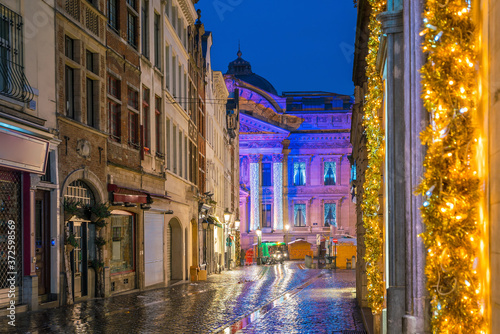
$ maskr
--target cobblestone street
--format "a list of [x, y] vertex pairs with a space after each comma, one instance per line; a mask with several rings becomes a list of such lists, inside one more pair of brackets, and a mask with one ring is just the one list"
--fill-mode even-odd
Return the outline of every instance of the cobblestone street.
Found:
[[16, 331], [22, 333], [204, 333], [214, 332], [233, 333], [237, 332], [252, 333], [341, 333], [348, 330], [362, 330], [363, 326], [360, 319], [359, 310], [355, 304], [355, 272], [350, 270], [341, 270], [337, 271], [304, 269], [296, 263], [291, 262], [284, 265], [266, 266], [251, 266], [210, 276], [206, 282], [182, 284], [167, 288], [131, 293], [110, 298], [79, 303], [72, 306], [20, 314], [16, 320]]

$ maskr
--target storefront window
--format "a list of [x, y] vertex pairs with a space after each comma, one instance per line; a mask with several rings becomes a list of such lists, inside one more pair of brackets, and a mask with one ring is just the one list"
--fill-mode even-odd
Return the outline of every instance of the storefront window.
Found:
[[135, 237], [134, 232], [134, 222], [133, 215], [111, 215], [111, 254], [110, 271], [112, 274], [121, 272], [132, 271], [135, 269], [134, 256], [134, 241]]

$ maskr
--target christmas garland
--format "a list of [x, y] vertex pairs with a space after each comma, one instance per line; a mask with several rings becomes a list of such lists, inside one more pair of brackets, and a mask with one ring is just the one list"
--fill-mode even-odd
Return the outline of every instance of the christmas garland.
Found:
[[479, 179], [473, 163], [478, 139], [474, 122], [477, 94], [476, 69], [477, 51], [470, 2], [465, 0], [427, 0], [424, 13], [423, 50], [428, 58], [422, 69], [422, 97], [429, 114], [430, 125], [421, 133], [422, 144], [427, 145], [427, 152], [424, 162], [425, 171], [423, 180], [417, 192], [425, 197], [421, 211], [425, 232], [421, 234], [427, 250], [426, 266], [427, 284], [431, 300], [433, 333], [486, 333], [486, 324], [482, 302], [483, 288], [480, 283], [478, 273], [478, 262], [479, 248], [482, 243], [480, 230], [483, 223], [478, 216], [478, 204], [480, 199]]
[[366, 264], [367, 286], [367, 299], [368, 305], [374, 314], [381, 313], [384, 305], [384, 284], [380, 264], [383, 252], [383, 241], [381, 220], [378, 214], [380, 206], [379, 195], [382, 182], [381, 169], [384, 157], [383, 149], [384, 141], [384, 133], [380, 123], [378, 114], [382, 106], [383, 96], [383, 87], [382, 78], [376, 68], [376, 61], [379, 48], [381, 31], [381, 24], [376, 18], [378, 14], [384, 11], [386, 6], [386, 0], [369, 0], [371, 11], [368, 28], [370, 32], [368, 43], [368, 54], [366, 58], [367, 65], [366, 74], [368, 80], [365, 100], [363, 121], [367, 142], [368, 165], [365, 174], [364, 190], [362, 206], [363, 220], [365, 231], [365, 244], [366, 252], [364, 258]]

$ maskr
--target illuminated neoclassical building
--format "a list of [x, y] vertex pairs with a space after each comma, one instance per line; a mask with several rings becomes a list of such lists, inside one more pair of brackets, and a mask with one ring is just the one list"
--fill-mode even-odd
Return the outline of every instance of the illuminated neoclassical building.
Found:
[[248, 249], [257, 239], [255, 231], [261, 227], [263, 241], [286, 241], [287, 235], [285, 227], [289, 224], [288, 241], [304, 239], [315, 245], [317, 233], [326, 237], [338, 234], [355, 234], [355, 216], [354, 205], [350, 199], [350, 164], [348, 158], [351, 154], [350, 133], [352, 99], [348, 96], [322, 92], [284, 92], [281, 96], [267, 80], [252, 72], [250, 63], [242, 58], [239, 50], [238, 58], [230, 63], [225, 78], [229, 92], [238, 90], [240, 115], [240, 196], [241, 248]]

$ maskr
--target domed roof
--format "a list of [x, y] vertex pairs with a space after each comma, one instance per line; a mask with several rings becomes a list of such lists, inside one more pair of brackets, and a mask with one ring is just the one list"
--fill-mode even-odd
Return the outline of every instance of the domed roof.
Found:
[[278, 95], [277, 91], [269, 81], [262, 77], [252, 72], [250, 63], [242, 58], [241, 59], [242, 53], [239, 49], [237, 54], [238, 58], [233, 61], [229, 63], [228, 68], [227, 74], [232, 74], [237, 78], [272, 94]]

